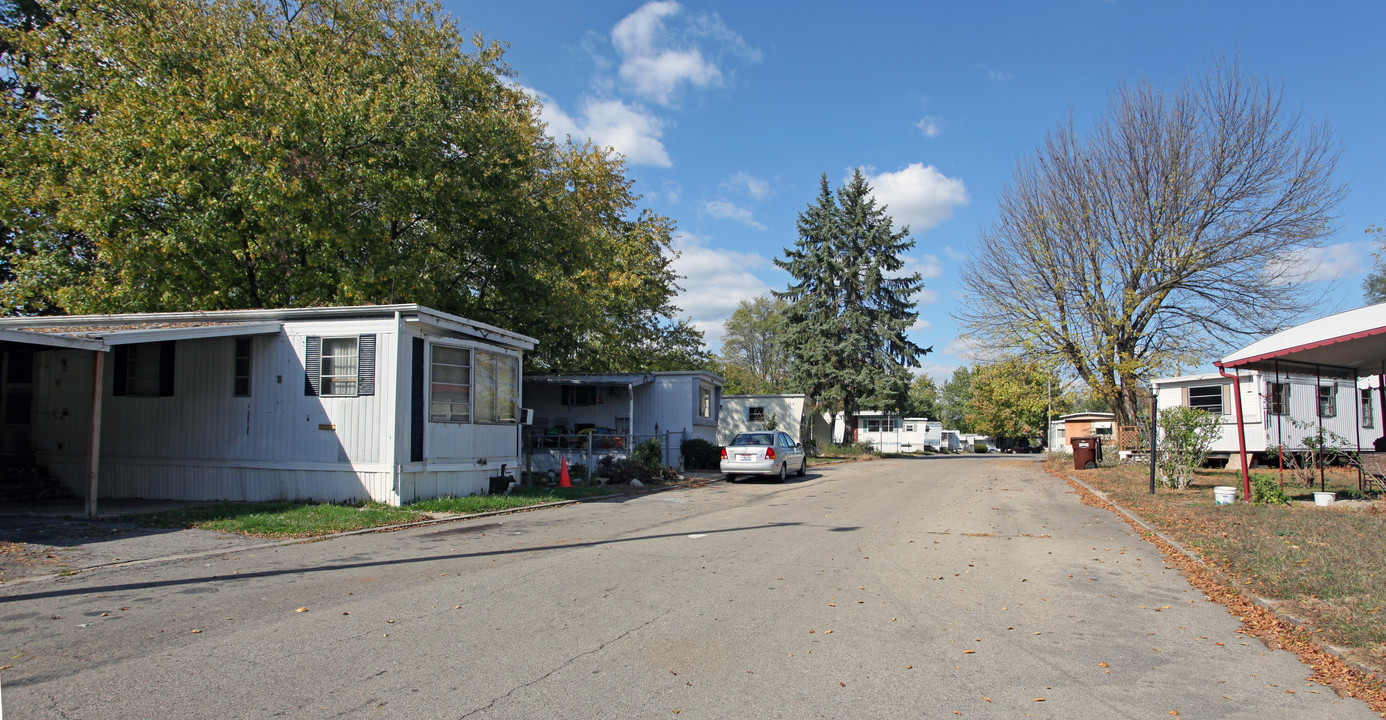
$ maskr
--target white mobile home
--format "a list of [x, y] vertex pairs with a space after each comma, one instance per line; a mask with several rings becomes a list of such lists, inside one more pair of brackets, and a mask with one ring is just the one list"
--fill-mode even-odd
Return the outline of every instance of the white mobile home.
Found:
[[560, 457], [571, 453], [544, 450], [570, 450], [579, 445], [622, 452], [651, 437], [659, 437], [665, 449], [665, 464], [677, 466], [681, 440], [699, 439], [716, 444], [723, 379], [712, 373], [700, 371], [670, 371], [664, 372], [592, 374], [533, 374], [524, 376], [526, 405], [534, 410], [532, 437], [534, 469], [541, 471], [556, 468]]
[[1115, 452], [1116, 430], [1115, 414], [1107, 412], [1081, 412], [1068, 414], [1050, 421], [1048, 450], [1072, 453], [1071, 439], [1077, 437], [1095, 437], [1100, 438], [1106, 449]]
[[0, 390], [7, 403], [4, 453], [35, 461], [79, 496], [87, 493], [97, 477], [97, 497], [237, 501], [285, 499], [340, 501], [371, 499], [395, 505], [433, 496], [485, 493], [504, 466], [514, 471], [520, 460], [520, 371], [523, 352], [536, 347], [533, 338], [417, 305], [374, 306], [0, 319], [0, 349], [6, 369]]
[[[1371, 377], [1356, 381], [1340, 378], [1249, 370], [1239, 372], [1247, 452], [1263, 460], [1268, 449], [1281, 446], [1293, 451], [1305, 451], [1305, 438], [1316, 436], [1319, 429], [1336, 434], [1355, 446], [1359, 443], [1371, 448], [1372, 441], [1381, 434], [1375, 402], [1377, 378]], [[1198, 408], [1219, 415], [1221, 432], [1213, 447], [1213, 458], [1228, 458], [1239, 452], [1232, 380], [1215, 372], [1154, 380], [1159, 408], [1182, 406]]]
[[[945, 448], [956, 449], [959, 444], [957, 432], [943, 430], [941, 422], [922, 418], [903, 417], [876, 411], [862, 411], [857, 416], [857, 441], [871, 443], [876, 449], [886, 452], [916, 452], [928, 449], [937, 450]], [[951, 445], [948, 435], [952, 432]]]

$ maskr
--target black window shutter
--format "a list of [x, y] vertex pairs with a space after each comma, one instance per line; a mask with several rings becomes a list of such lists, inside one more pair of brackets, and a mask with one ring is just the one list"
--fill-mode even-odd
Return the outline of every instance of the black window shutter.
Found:
[[317, 396], [320, 391], [321, 349], [321, 338], [317, 336], [305, 336], [305, 367], [306, 371], [304, 392], [306, 396]]
[[424, 458], [425, 405], [424, 399], [425, 341], [421, 338], [413, 338], [412, 345], [411, 379], [410, 450], [410, 462], [421, 462]]
[[375, 394], [375, 368], [376, 346], [376, 335], [372, 334], [358, 336], [358, 373], [357, 392], [358, 396], [371, 396]]
[[128, 358], [128, 346], [122, 345], [113, 346], [112, 353], [113, 376], [112, 391], [112, 396], [125, 396], [127, 392]]
[[174, 395], [175, 350], [176, 346], [175, 341], [165, 341], [160, 343], [159, 366], [159, 383], [158, 396], [163, 397], [170, 397]]

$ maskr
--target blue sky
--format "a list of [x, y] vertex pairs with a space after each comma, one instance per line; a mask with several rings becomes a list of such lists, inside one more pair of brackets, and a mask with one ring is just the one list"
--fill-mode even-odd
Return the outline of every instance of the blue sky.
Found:
[[461, 29], [508, 43], [507, 59], [519, 83], [542, 98], [550, 130], [612, 146], [625, 155], [642, 206], [675, 219], [684, 291], [677, 302], [718, 350], [722, 323], [739, 301], [784, 288], [789, 278], [771, 262], [796, 241], [795, 218], [814, 198], [821, 173], [838, 187], [854, 167], [862, 167], [898, 225], [909, 224], [916, 244], [907, 266], [925, 275], [914, 341], [935, 348], [922, 369], [940, 381], [966, 363], [951, 314], [966, 299], [956, 280], [967, 255], [981, 251], [976, 234], [995, 219], [997, 191], [1009, 182], [1013, 168], [1068, 112], [1086, 129], [1118, 83], [1146, 76], [1170, 88], [1199, 73], [1216, 54], [1236, 55], [1247, 68], [1284, 82], [1286, 98], [1308, 118], [1329, 120], [1344, 142], [1339, 179], [1350, 184], [1335, 234], [1326, 239], [1317, 274], [1330, 290], [1323, 314], [1361, 305], [1360, 282], [1373, 261], [1365, 227], [1386, 222], [1386, 82], [1384, 2], [1148, 2], [1120, 1], [856, 3], [590, 2], [443, 2]]

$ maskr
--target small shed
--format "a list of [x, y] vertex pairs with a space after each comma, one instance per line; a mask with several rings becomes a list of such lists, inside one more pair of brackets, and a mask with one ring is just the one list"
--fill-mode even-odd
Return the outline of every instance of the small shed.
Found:
[[98, 498], [250, 501], [292, 499], [336, 501], [373, 500], [395, 505], [440, 495], [469, 495], [488, 491], [491, 477], [518, 466], [520, 458], [520, 371], [523, 354], [538, 342], [521, 334], [414, 304], [397, 305], [15, 318], [0, 319], [0, 396], [3, 400], [5, 465], [34, 464], [74, 493], [86, 496], [93, 515]]
[[1050, 422], [1050, 436], [1047, 444], [1050, 451], [1073, 452], [1069, 439], [1076, 437], [1100, 437], [1105, 444], [1115, 441], [1115, 414], [1106, 412], [1081, 412], [1064, 415]]

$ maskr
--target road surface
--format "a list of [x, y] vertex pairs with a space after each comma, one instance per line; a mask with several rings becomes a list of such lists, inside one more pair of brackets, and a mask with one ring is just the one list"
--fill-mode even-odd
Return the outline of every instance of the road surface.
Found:
[[729, 483], [416, 529], [83, 573], [55, 581], [0, 587], [0, 700], [8, 718], [650, 718], [1017, 718], [1376, 718], [1364, 704], [1305, 680], [1311, 672], [1292, 655], [1238, 634], [1239, 622], [1189, 584], [1115, 515], [1083, 505], [1066, 484], [1043, 473], [1034, 457], [940, 456], [833, 466], [781, 485], [762, 481]]

